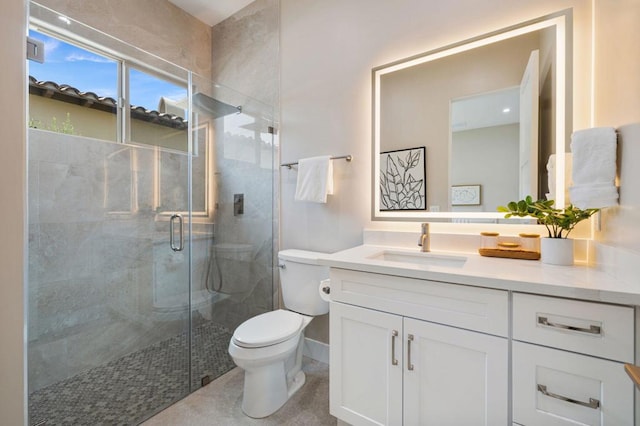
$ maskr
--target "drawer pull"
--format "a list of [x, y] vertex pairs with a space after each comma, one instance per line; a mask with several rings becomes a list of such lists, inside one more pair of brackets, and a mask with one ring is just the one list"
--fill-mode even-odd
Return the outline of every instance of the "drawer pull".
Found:
[[601, 327], [596, 325], [592, 325], [591, 324], [589, 328], [585, 328], [556, 323], [551, 322], [550, 323], [546, 317], [538, 316], [538, 323], [546, 326], [568, 330], [573, 331], [583, 332], [584, 333], [600, 335], [601, 333]]
[[397, 364], [398, 366], [398, 360], [395, 356], [395, 344], [396, 338], [398, 335], [398, 331], [396, 330], [392, 330], [391, 341], [391, 353], [392, 365], [396, 366]]
[[414, 337], [412, 334], [408, 334], [407, 353], [407, 369], [411, 371], [414, 370], [414, 366], [411, 362], [411, 343], [414, 339]]
[[537, 384], [537, 390], [546, 396], [567, 402], [594, 409], [598, 409], [600, 406], [600, 401], [593, 398], [589, 398], [589, 402], [585, 402], [566, 397], [556, 394], [547, 391], [546, 385]]

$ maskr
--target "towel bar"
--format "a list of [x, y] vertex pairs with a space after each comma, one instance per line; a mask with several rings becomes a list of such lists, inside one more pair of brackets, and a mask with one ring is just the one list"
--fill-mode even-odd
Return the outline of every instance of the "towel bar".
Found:
[[[345, 155], [343, 156], [333, 156], [329, 158], [332, 160], [340, 159], [344, 159], [348, 162], [352, 162], [352, 156], [350, 155]], [[279, 166], [284, 167], [291, 169], [293, 165], [298, 165], [298, 162], [291, 162], [289, 163], [284, 163]]]

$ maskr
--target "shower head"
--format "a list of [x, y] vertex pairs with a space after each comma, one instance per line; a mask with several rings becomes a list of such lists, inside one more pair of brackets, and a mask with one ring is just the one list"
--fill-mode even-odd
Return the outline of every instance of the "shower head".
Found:
[[228, 115], [242, 112], [242, 106], [233, 106], [218, 100], [202, 93], [195, 93], [193, 96], [193, 110], [198, 113], [211, 115], [214, 118], [219, 118]]

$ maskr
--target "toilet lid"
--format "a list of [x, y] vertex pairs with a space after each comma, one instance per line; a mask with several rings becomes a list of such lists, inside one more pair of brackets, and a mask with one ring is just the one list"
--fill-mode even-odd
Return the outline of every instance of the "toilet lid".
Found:
[[250, 348], [253, 347], [263, 347], [273, 345], [287, 340], [298, 333], [301, 327], [303, 320], [301, 315], [294, 312], [283, 310], [276, 310], [259, 315], [244, 322], [236, 329], [233, 335], [233, 340], [238, 346]]

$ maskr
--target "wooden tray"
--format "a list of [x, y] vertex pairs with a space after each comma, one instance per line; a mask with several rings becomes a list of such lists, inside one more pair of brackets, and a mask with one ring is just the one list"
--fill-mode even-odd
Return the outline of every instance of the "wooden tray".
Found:
[[531, 251], [521, 250], [509, 250], [493, 248], [479, 248], [478, 250], [480, 255], [489, 257], [512, 258], [517, 259], [534, 260], [538, 260], [540, 257], [540, 253]]

